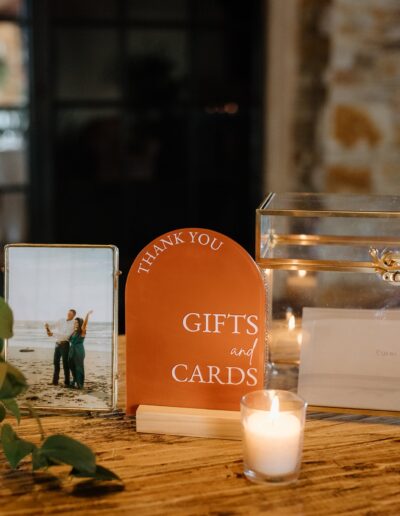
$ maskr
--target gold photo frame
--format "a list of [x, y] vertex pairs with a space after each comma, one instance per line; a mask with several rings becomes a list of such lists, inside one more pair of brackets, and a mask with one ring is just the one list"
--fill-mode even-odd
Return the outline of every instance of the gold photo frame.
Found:
[[80, 245], [10, 244], [5, 247], [5, 298], [14, 312], [14, 335], [5, 342], [5, 358], [19, 368], [27, 378], [29, 387], [23, 398], [36, 408], [51, 411], [79, 411], [108, 412], [116, 409], [117, 397], [118, 320], [118, 292], [119, 258], [117, 246], [109, 245]]

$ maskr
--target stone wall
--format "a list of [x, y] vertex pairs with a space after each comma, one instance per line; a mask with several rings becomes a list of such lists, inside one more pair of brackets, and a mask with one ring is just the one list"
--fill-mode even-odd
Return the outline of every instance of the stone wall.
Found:
[[324, 28], [324, 20], [332, 0], [300, 0], [298, 12], [299, 19], [298, 38], [298, 73], [294, 123], [294, 169], [297, 176], [298, 190], [310, 191], [314, 190], [313, 179], [314, 172], [321, 162], [318, 141], [318, 123], [320, 114], [327, 101], [327, 90], [324, 81], [324, 75], [330, 55], [330, 39]]
[[400, 0], [301, 0], [300, 22], [300, 58], [298, 96], [294, 130], [295, 150], [294, 162], [300, 188], [319, 191], [366, 193], [400, 193]]

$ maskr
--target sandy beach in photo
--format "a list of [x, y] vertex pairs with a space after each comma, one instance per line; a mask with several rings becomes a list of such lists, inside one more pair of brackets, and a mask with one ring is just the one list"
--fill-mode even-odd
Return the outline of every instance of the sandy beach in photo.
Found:
[[44, 322], [32, 322], [20, 321], [15, 323], [14, 337], [8, 341], [7, 354], [7, 361], [21, 370], [26, 377], [30, 388], [20, 399], [29, 401], [33, 406], [40, 407], [76, 409], [109, 409], [112, 402], [112, 324], [93, 323], [85, 340], [85, 382], [83, 390], [78, 390], [64, 387], [64, 378], [63, 369], [61, 364], [59, 386], [49, 385], [52, 381], [53, 375], [53, 358], [55, 345], [54, 340], [49, 339], [44, 336]]

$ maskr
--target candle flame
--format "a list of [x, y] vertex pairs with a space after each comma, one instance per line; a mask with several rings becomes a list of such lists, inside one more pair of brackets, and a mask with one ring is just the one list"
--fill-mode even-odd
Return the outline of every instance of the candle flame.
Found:
[[288, 329], [291, 331], [295, 329], [296, 325], [296, 322], [295, 317], [293, 314], [289, 317], [288, 322]]
[[279, 399], [277, 395], [274, 395], [271, 405], [271, 414], [272, 420], [276, 420], [279, 414]]
[[307, 274], [308, 273], [304, 270], [299, 270], [298, 272], [298, 276], [302, 278], [304, 278]]

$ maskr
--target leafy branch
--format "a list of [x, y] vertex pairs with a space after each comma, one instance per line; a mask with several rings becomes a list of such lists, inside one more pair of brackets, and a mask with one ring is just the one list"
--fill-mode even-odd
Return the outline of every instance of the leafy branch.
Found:
[[4, 339], [12, 338], [13, 326], [13, 314], [7, 303], [0, 296], [0, 444], [6, 458], [13, 469], [17, 468], [22, 460], [31, 454], [32, 460], [32, 471], [47, 469], [52, 466], [63, 464], [71, 466], [70, 475], [79, 478], [89, 478], [99, 480], [120, 480], [118, 476], [110, 470], [97, 464], [95, 455], [91, 449], [77, 440], [62, 434], [57, 434], [46, 437], [41, 421], [33, 408], [28, 404], [24, 405], [37, 422], [40, 436], [40, 445], [20, 438], [10, 424], [4, 421], [8, 412], [13, 415], [19, 425], [21, 417], [20, 407], [15, 398], [25, 392], [28, 386], [25, 376], [16, 368], [4, 360], [3, 355]]

